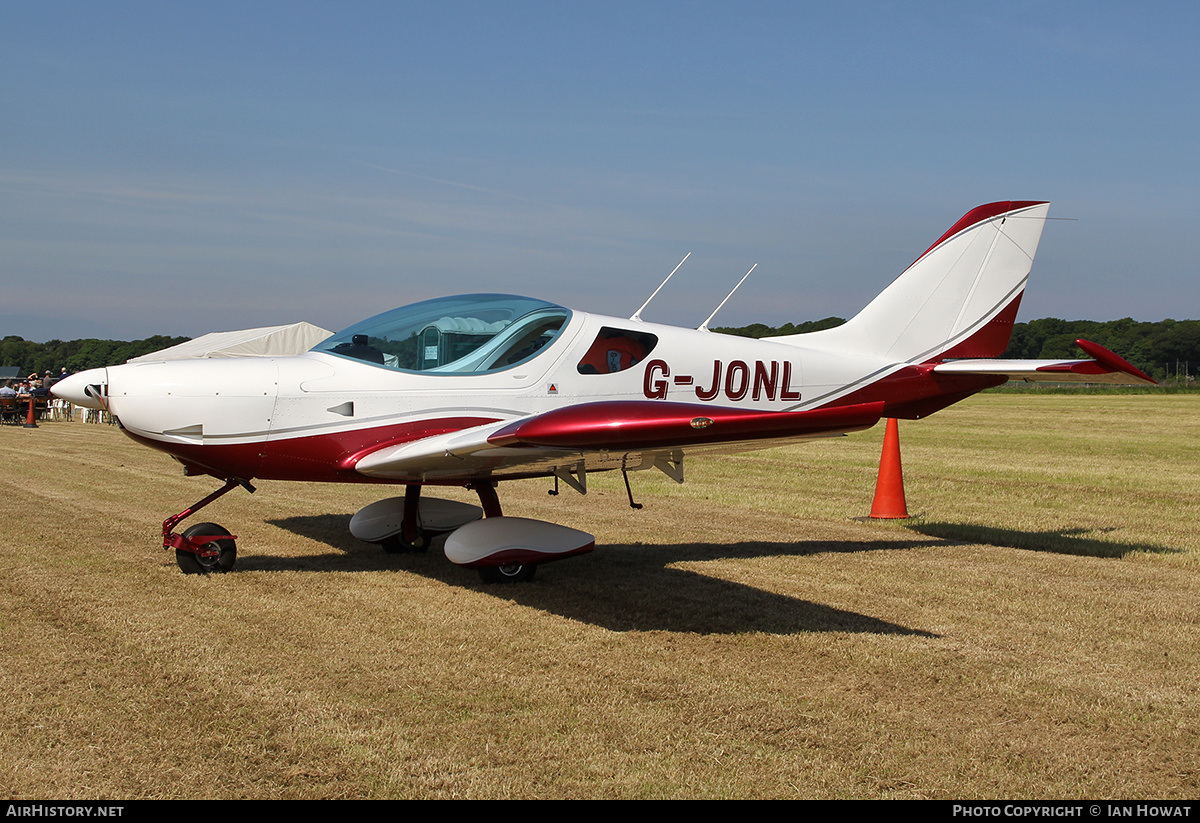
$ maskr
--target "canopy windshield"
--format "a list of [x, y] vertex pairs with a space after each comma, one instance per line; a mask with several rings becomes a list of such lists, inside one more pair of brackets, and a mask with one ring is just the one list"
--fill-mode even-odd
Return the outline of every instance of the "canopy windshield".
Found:
[[352, 326], [322, 342], [311, 350], [359, 360], [401, 371], [444, 374], [484, 373], [510, 368], [535, 357], [557, 337], [570, 318], [569, 309], [540, 300], [503, 294], [474, 294], [430, 300], [386, 312]]

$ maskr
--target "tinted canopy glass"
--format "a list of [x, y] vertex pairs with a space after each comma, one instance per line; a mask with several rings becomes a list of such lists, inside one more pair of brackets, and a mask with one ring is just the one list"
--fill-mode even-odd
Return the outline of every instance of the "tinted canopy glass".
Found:
[[359, 360], [402, 371], [442, 374], [484, 373], [506, 369], [535, 357], [557, 337], [570, 318], [569, 309], [536, 299], [503, 294], [475, 294], [429, 300], [383, 313], [348, 328], [321, 343], [311, 350]]

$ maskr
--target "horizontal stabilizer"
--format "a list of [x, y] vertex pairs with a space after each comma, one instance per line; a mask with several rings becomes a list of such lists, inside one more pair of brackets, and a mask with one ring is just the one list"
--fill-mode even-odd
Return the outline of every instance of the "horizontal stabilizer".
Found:
[[1003, 375], [1010, 380], [1032, 382], [1071, 382], [1126, 385], [1157, 385], [1156, 381], [1116, 354], [1095, 343], [1081, 339], [1075, 342], [1095, 359], [1088, 360], [1011, 360], [979, 359], [959, 360], [938, 364], [932, 371], [941, 374]]

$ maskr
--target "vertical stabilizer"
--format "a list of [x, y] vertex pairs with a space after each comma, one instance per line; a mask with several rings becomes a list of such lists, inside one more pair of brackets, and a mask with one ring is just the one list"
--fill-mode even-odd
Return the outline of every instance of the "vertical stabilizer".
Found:
[[1017, 308], [1024, 289], [1050, 204], [1032, 201], [1004, 201], [981, 206], [966, 214], [862, 311], [844, 325], [821, 332], [772, 338], [781, 341], [913, 363], [944, 357], [987, 357], [1000, 355], [1007, 346]]

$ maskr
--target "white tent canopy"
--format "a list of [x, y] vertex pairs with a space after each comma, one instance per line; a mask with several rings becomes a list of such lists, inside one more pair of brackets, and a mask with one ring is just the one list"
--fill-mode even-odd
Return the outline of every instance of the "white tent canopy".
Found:
[[262, 357], [279, 357], [296, 355], [307, 351], [320, 342], [331, 336], [332, 332], [306, 322], [236, 331], [210, 333], [170, 348], [133, 358], [126, 362], [139, 362], [207, 358]]

